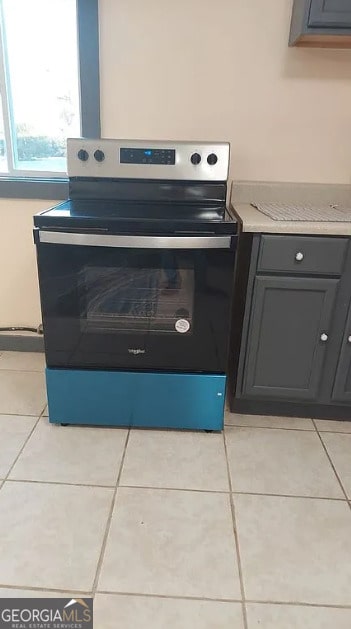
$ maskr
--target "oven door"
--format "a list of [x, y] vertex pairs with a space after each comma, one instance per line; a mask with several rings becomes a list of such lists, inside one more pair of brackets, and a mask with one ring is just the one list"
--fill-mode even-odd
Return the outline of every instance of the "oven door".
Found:
[[98, 368], [209, 372], [217, 373], [226, 371], [236, 236], [141, 236], [63, 232], [40, 230], [36, 236], [41, 297], [47, 364], [51, 367]]

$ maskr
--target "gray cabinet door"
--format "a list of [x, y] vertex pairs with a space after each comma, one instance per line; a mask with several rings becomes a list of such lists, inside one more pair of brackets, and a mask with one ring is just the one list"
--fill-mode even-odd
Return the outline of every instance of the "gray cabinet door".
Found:
[[319, 28], [325, 27], [336, 28], [347, 28], [351, 27], [351, 4], [350, 0], [311, 0], [310, 13], [309, 12], [308, 26]]
[[351, 402], [351, 308], [350, 308], [342, 345], [340, 353], [334, 386], [332, 397], [333, 400], [337, 402]]
[[327, 279], [291, 277], [274, 277], [258, 276], [255, 280], [246, 354], [243, 388], [243, 396], [277, 399], [306, 400], [317, 400], [318, 392], [330, 330], [337, 288], [339, 279]]

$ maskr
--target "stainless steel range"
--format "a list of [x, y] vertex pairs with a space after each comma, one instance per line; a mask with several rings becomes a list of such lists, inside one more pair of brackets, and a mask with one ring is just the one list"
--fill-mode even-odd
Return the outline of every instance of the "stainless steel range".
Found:
[[68, 139], [69, 200], [35, 216], [34, 220], [47, 367], [46, 373], [50, 421], [54, 423], [149, 426], [221, 430], [223, 419], [237, 225], [226, 206], [229, 147], [228, 143], [209, 143]]

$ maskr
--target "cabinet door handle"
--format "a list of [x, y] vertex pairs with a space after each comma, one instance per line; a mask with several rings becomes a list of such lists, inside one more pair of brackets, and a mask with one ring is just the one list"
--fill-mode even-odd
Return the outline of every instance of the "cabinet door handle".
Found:
[[301, 252], [297, 252], [295, 256], [295, 260], [300, 262], [301, 261], [304, 259], [304, 254]]
[[328, 339], [328, 335], [326, 333], [322, 333], [320, 337], [320, 339], [322, 342], [326, 342]]
[[351, 344], [351, 335], [347, 337], [349, 338], [347, 339], [349, 344], [350, 342]]

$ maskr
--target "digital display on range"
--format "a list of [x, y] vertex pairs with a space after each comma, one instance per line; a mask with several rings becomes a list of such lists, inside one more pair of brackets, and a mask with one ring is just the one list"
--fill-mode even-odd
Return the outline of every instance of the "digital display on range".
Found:
[[120, 148], [120, 163], [129, 164], [140, 164], [175, 165], [175, 149], [145, 148]]

